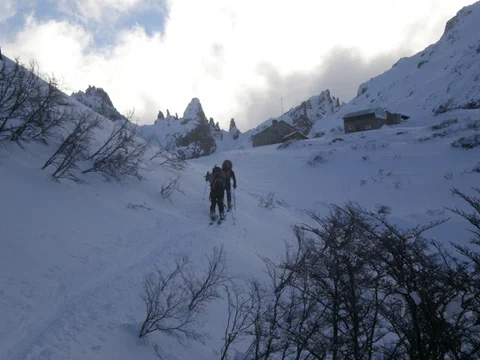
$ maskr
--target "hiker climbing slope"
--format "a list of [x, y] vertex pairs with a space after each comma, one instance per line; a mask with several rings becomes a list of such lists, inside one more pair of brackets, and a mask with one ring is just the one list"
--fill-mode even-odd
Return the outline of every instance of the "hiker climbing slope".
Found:
[[214, 166], [212, 173], [206, 172], [205, 180], [210, 182], [210, 199], [211, 203], [210, 208], [210, 216], [212, 221], [216, 220], [215, 210], [218, 205], [219, 217], [221, 221], [225, 218], [224, 205], [224, 201], [223, 203], [225, 185], [224, 176], [220, 167]]
[[232, 207], [231, 184], [231, 180], [233, 180], [233, 187], [235, 190], [237, 186], [235, 173], [233, 170], [232, 166], [232, 162], [229, 160], [225, 160], [222, 165], [222, 170], [224, 174], [225, 182], [225, 188], [227, 195], [227, 199], [228, 211], [230, 211]]

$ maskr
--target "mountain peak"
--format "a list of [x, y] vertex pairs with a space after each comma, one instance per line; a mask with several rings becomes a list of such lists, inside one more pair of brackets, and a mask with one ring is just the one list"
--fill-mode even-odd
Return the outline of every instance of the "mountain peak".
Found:
[[193, 98], [187, 107], [184, 112], [183, 118], [183, 122], [188, 122], [191, 120], [195, 120], [201, 123], [207, 123], [208, 121], [206, 117], [199, 99], [197, 98]]
[[[480, 3], [476, 3], [465, 7], [458, 11], [456, 15], [447, 21], [444, 32], [442, 36], [442, 39], [446, 38], [451, 39], [455, 38], [455, 32], [460, 31], [462, 26], [468, 26], [468, 23], [474, 23], [480, 21]], [[470, 17], [472, 18], [470, 22]]]
[[81, 91], [75, 92], [77, 93], [72, 93], [71, 97], [82, 104], [90, 108], [101, 115], [113, 121], [120, 120], [126, 120], [127, 118], [119, 112], [114, 106], [107, 92], [102, 88], [98, 88], [94, 86], [89, 85], [85, 92]]

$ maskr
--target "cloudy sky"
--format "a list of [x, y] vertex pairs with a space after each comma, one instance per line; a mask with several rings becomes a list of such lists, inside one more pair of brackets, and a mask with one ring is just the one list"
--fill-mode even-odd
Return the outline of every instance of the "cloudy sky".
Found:
[[345, 103], [354, 98], [359, 84], [390, 68], [400, 57], [412, 55], [439, 39], [443, 32], [446, 21], [464, 6], [472, 4], [472, 0], [171, 0], [0, 0], [0, 44], [4, 54], [11, 58], [19, 57], [23, 63], [35, 58], [42, 72], [53, 74], [62, 80], [63, 88], [67, 93], [85, 89], [90, 85], [105, 88], [117, 109], [123, 113], [134, 108], [141, 124], [153, 124], [159, 109], [181, 116], [192, 98], [199, 98], [206, 114], [227, 129], [230, 118], [234, 117], [240, 130], [246, 130], [269, 118], [281, 115], [281, 98], [285, 111], [327, 88]]

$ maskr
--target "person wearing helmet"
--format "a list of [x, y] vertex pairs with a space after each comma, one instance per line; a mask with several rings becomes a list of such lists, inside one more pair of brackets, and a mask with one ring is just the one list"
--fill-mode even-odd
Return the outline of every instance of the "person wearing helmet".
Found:
[[225, 188], [227, 195], [227, 204], [228, 208], [227, 211], [231, 211], [232, 205], [231, 198], [232, 200], [231, 191], [231, 178], [233, 181], [233, 187], [235, 190], [237, 186], [235, 173], [233, 170], [232, 166], [232, 162], [229, 160], [225, 160], [222, 165], [222, 170], [224, 174], [225, 182]]

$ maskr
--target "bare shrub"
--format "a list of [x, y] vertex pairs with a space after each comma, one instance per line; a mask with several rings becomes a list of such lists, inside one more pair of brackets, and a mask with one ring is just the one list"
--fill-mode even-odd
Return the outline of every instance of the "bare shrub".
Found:
[[265, 196], [261, 196], [260, 198], [259, 207], [268, 208], [268, 209], [272, 209], [277, 207], [276, 204], [274, 197], [275, 196], [275, 192], [270, 192]]
[[113, 180], [119, 182], [126, 176], [133, 176], [140, 180], [144, 178], [139, 172], [144, 161], [143, 157], [150, 145], [146, 140], [138, 136], [137, 131], [137, 126], [131, 123], [129, 119], [131, 119], [134, 113], [130, 113], [127, 119], [113, 129], [111, 133], [102, 146], [93, 153], [89, 158], [93, 163], [90, 168], [83, 171], [83, 173], [96, 172], [103, 176], [105, 180], [109, 181]]
[[6, 139], [17, 142], [35, 140], [46, 143], [53, 129], [58, 127], [67, 120], [68, 115], [65, 109], [66, 101], [65, 95], [58, 88], [58, 81], [53, 77], [48, 77], [45, 81], [40, 78], [37, 62], [32, 61], [26, 66], [21, 64], [17, 58], [14, 64], [6, 63], [0, 70], [0, 141]]
[[79, 183], [84, 182], [77, 176], [76, 172], [78, 169], [78, 162], [84, 160], [88, 157], [88, 152], [93, 135], [93, 131], [99, 126], [100, 121], [98, 117], [94, 117], [88, 112], [74, 114], [73, 128], [69, 134], [64, 139], [52, 156], [43, 165], [42, 170], [52, 165], [55, 169], [51, 176], [56, 180], [63, 178], [69, 179]]
[[269, 279], [267, 284], [263, 285], [257, 282], [252, 282], [252, 291], [256, 300], [255, 305], [251, 314], [252, 327], [249, 333], [253, 338], [249, 347], [246, 352], [247, 358], [260, 359], [268, 359], [272, 358], [276, 355], [285, 358], [282, 354], [286, 354], [290, 347], [290, 343], [285, 335], [281, 335], [282, 329], [281, 327], [283, 323], [285, 330], [288, 326], [285, 321], [287, 318], [287, 312], [290, 308], [287, 290], [287, 280], [289, 276], [289, 272], [284, 268], [279, 267], [267, 258], [263, 259]]
[[181, 191], [180, 184], [180, 175], [179, 175], [174, 179], [169, 179], [166, 183], [162, 185], [160, 193], [163, 199], [167, 200], [172, 203], [173, 203], [172, 199], [171, 198], [174, 192], [179, 192], [185, 195], [185, 194], [182, 189]]
[[188, 165], [184, 158], [180, 157], [176, 152], [171, 150], [170, 146], [166, 146], [164, 147], [160, 147], [150, 159], [151, 160], [156, 159], [160, 161], [159, 165], [163, 167], [168, 168], [173, 170], [182, 171], [186, 169]]
[[281, 143], [277, 146], [277, 149], [284, 149], [288, 147], [294, 142], [296, 141], [294, 140], [288, 140], [290, 141], [285, 141]]
[[324, 136], [325, 134], [325, 132], [321, 131], [319, 132], [315, 132], [312, 137], [315, 138], [319, 138]]
[[313, 167], [317, 165], [318, 164], [323, 164], [327, 162], [327, 161], [323, 153], [318, 153], [311, 159], [307, 162], [309, 165]]
[[367, 211], [352, 203], [342, 207], [334, 206], [329, 216], [322, 218], [312, 212], [308, 212], [315, 225], [300, 224], [294, 227], [296, 244], [287, 246], [286, 256], [278, 264], [264, 258], [269, 281], [265, 285], [252, 280], [252, 293], [257, 300], [251, 310], [252, 325], [245, 333], [253, 337], [246, 354], [248, 359], [442, 359], [459, 358], [472, 359], [478, 357], [480, 345], [480, 328], [475, 326], [474, 305], [478, 309], [479, 288], [467, 262], [459, 260], [446, 252], [439, 243], [422, 237], [424, 232], [445, 222], [445, 219], [403, 230], [387, 220], [390, 208], [378, 205], [376, 212]]
[[479, 131], [480, 129], [480, 120], [471, 120], [466, 124], [465, 129], [470, 130]]
[[143, 204], [137, 204], [129, 203], [127, 206], [128, 209], [133, 209], [135, 210], [141, 208], [147, 210], [152, 210], [152, 208], [150, 206], [149, 207], [145, 201]]
[[452, 142], [451, 146], [455, 148], [473, 149], [474, 148], [480, 146], [480, 134], [475, 134], [470, 136], [464, 137], [462, 137]]
[[466, 170], [466, 172], [473, 173], [473, 172], [480, 173], [480, 162], [478, 162], [475, 166], [470, 169]]
[[423, 142], [428, 141], [433, 139], [434, 138], [430, 136], [426, 136], [424, 137], [418, 138], [417, 141], [419, 142]]
[[203, 343], [208, 335], [201, 327], [201, 319], [206, 313], [206, 305], [214, 299], [220, 297], [220, 289], [228, 279], [227, 275], [226, 256], [222, 246], [221, 248], [214, 247], [212, 254], [208, 257], [208, 265], [203, 274], [198, 276], [198, 270], [194, 269], [188, 256], [183, 254], [176, 257], [175, 264], [172, 268], [165, 270], [156, 269], [156, 271], [147, 275], [144, 280], [144, 292], [141, 297], [145, 305], [147, 314], [139, 333], [140, 338], [155, 331], [159, 331], [178, 340], [185, 345], [187, 340], [195, 340]]
[[221, 351], [221, 360], [228, 360], [230, 347], [236, 342], [243, 339], [247, 334], [253, 325], [254, 319], [252, 315], [259, 301], [258, 296], [256, 296], [256, 289], [254, 286], [246, 287], [240, 285], [233, 281], [224, 287], [227, 297], [227, 322], [225, 327], [223, 340], [224, 342]]
[[377, 243], [371, 255], [377, 265], [376, 271], [384, 274], [380, 292], [386, 297], [379, 310], [382, 317], [386, 322], [388, 331], [398, 338], [382, 344], [382, 351], [389, 358], [418, 358], [426, 359], [453, 358], [460, 353], [469, 358], [478, 346], [478, 329], [472, 328], [475, 319], [463, 308], [452, 308], [453, 304], [460, 302], [466, 297], [465, 284], [470, 280], [463, 276], [465, 264], [447, 253], [438, 242], [426, 239], [421, 235], [428, 230], [441, 224], [447, 220], [442, 220], [409, 229], [401, 229], [387, 221], [387, 213], [364, 212], [371, 222], [364, 227]]
[[[319, 228], [306, 225], [299, 226], [296, 233], [299, 256], [285, 263], [286, 267], [294, 273], [296, 281], [306, 282], [305, 290], [308, 297], [315, 302], [316, 331], [311, 343], [308, 347], [310, 353], [318, 354], [325, 358], [369, 358], [378, 342], [386, 334], [378, 310], [383, 300], [380, 290], [381, 273], [377, 272], [368, 259], [370, 253], [375, 246], [374, 242], [369, 239], [363, 226], [366, 217], [352, 207], [343, 209], [335, 207], [327, 218], [323, 219], [313, 213], [309, 214]], [[307, 235], [312, 233], [313, 237]]]
[[449, 127], [454, 124], [458, 123], [458, 120], [456, 119], [447, 119], [449, 120], [445, 120], [440, 123], [436, 125], [433, 125], [429, 127], [430, 130], [435, 131], [443, 129]]
[[452, 180], [453, 178], [453, 172], [448, 172], [450, 173], [446, 173], [444, 176], [444, 178], [448, 180]]
[[[456, 244], [454, 245], [458, 252], [471, 261], [472, 266], [467, 269], [465, 276], [469, 281], [466, 293], [471, 295], [465, 297], [462, 306], [475, 314], [477, 319], [477, 324], [480, 324], [480, 253], [477, 248], [480, 247], [480, 197], [471, 196], [455, 188], [452, 191], [453, 195], [461, 198], [469, 205], [473, 212], [468, 212], [457, 209], [448, 209], [462, 217], [470, 223], [475, 228], [471, 231], [473, 235], [470, 243], [476, 247], [476, 251], [469, 247]], [[478, 195], [480, 195], [480, 188], [473, 188], [473, 191]], [[477, 356], [480, 356], [480, 351], [477, 351]], [[473, 294], [470, 293], [473, 289]]]

